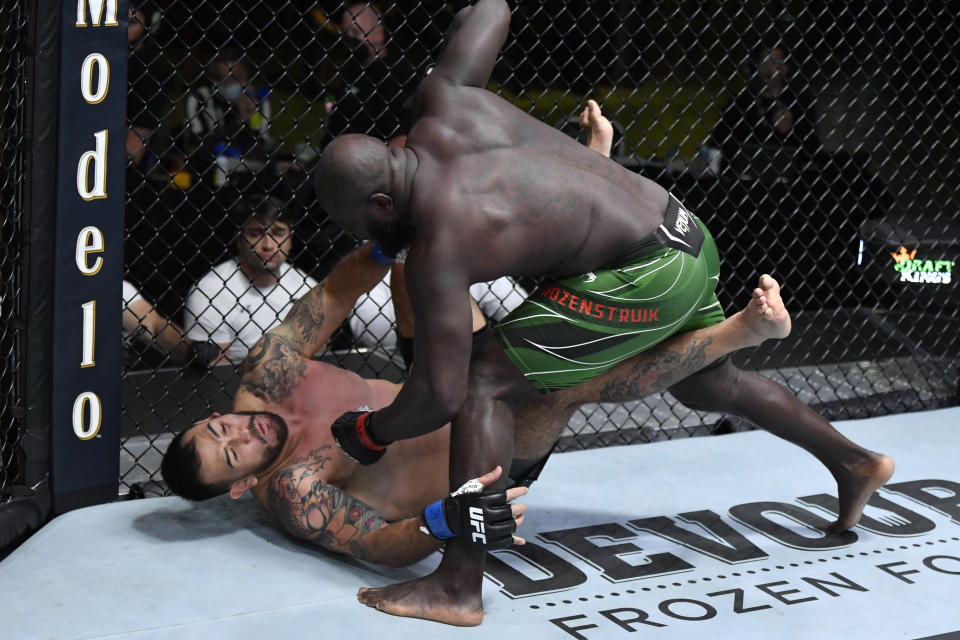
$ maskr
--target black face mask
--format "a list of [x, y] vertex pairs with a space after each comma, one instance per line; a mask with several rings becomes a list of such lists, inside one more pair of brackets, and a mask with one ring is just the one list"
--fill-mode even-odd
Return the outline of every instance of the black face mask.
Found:
[[347, 35], [343, 35], [343, 40], [350, 54], [350, 56], [354, 62], [358, 62], [362, 65], [366, 62], [369, 56], [369, 53], [365, 45], [365, 40], [355, 38]]

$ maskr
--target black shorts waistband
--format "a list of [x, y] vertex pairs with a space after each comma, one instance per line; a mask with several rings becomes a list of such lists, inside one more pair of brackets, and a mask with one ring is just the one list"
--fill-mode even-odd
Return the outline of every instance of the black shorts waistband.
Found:
[[[635, 262], [665, 247], [656, 234], [652, 234], [637, 242], [634, 246], [623, 252], [608, 264], [608, 268], [614, 268]], [[669, 219], [674, 216], [681, 206], [679, 200], [673, 195], [668, 193], [668, 201], [664, 215], [664, 219]]]

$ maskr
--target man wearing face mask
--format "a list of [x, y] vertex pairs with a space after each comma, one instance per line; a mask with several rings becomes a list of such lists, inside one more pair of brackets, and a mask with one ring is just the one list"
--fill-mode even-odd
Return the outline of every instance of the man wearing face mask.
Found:
[[343, 133], [362, 133], [400, 145], [407, 130], [412, 96], [416, 87], [414, 74], [400, 59], [392, 56], [387, 46], [388, 39], [380, 11], [373, 4], [357, 3], [347, 7], [341, 16], [340, 25], [341, 36], [351, 51], [351, 58], [341, 71], [343, 82], [335, 95], [331, 111], [327, 119], [325, 144]]
[[197, 147], [194, 155], [198, 165], [217, 158], [218, 171], [214, 173], [214, 184], [222, 185], [233, 171], [254, 169], [261, 166], [273, 143], [269, 133], [269, 123], [271, 112], [268, 89], [255, 86], [250, 73], [239, 51], [224, 48], [208, 69], [209, 85], [195, 87], [187, 97], [186, 112], [188, 125]]

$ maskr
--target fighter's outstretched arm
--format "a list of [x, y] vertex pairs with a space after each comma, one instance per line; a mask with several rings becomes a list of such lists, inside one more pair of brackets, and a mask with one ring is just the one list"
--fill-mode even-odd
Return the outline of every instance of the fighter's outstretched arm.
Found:
[[334, 332], [349, 314], [359, 296], [368, 291], [382, 279], [388, 269], [376, 263], [371, 256], [372, 242], [353, 251], [342, 258], [324, 280], [295, 302], [281, 324], [273, 329], [256, 344], [250, 355], [260, 350], [268, 336], [284, 338], [289, 345], [303, 356], [309, 357], [324, 346]]
[[294, 303], [283, 322], [260, 338], [251, 349], [241, 365], [241, 389], [269, 402], [280, 402], [289, 398], [296, 388], [304, 366], [303, 358], [308, 358], [325, 345], [329, 338], [350, 312], [357, 298], [382, 279], [388, 269], [376, 263], [371, 256], [372, 246], [368, 244], [353, 251], [342, 259], [325, 279]]
[[510, 10], [505, 0], [480, 0], [475, 4], [458, 11], [447, 34], [446, 45], [431, 73], [423, 84], [444, 81], [455, 84], [482, 88], [486, 85], [508, 33], [510, 18]]

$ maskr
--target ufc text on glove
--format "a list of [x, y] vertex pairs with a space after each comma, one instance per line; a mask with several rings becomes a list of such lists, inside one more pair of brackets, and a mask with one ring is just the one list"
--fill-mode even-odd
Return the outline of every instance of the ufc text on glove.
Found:
[[[426, 507], [421, 515], [422, 523], [421, 530], [440, 540], [447, 540], [458, 536], [475, 545], [490, 549], [501, 549], [513, 545], [513, 534], [516, 530], [516, 523], [514, 519], [504, 491], [489, 491], [479, 492], [483, 487], [475, 479], [450, 496], [437, 501]], [[464, 491], [471, 483], [475, 484]]]

